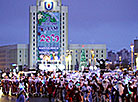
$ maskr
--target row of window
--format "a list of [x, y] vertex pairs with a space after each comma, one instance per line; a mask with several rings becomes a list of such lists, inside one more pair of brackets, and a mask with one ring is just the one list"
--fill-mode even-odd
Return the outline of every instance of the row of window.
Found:
[[[96, 54], [97, 53], [100, 51], [96, 50]], [[88, 53], [88, 50], [86, 50], [86, 53]], [[100, 52], [103, 53], [103, 50]]]
[[[34, 35], [33, 33], [33, 38], [34, 36], [33, 40], [35, 43], [35, 32], [36, 34], [35, 30], [34, 30], [33, 31]], [[35, 13], [33, 13], [33, 17], [34, 15], [33, 20], [34, 20], [33, 23], [34, 25], [35, 23], [35, 18], [36, 20], [35, 15]], [[34, 42], [33, 45], [33, 51], [35, 50], [35, 44]], [[33, 52], [33, 57], [34, 60], [35, 58], [35, 52]], [[35, 28], [35, 24], [34, 26], [33, 24], [33, 29], [36, 29]], [[33, 66], [34, 66], [34, 65], [33, 64]]]
[[[19, 55], [20, 58], [23, 56]], [[27, 57], [27, 55], [24, 56]]]
[[[65, 29], [64, 24], [64, 19], [65, 21], [64, 12], [63, 14], [63, 48], [64, 46], [64, 40], [65, 42], [64, 37], [64, 27]], [[64, 53], [63, 54], [64, 56]]]
[[[88, 57], [88, 55], [85, 56]], [[95, 56], [98, 57], [98, 55]], [[103, 57], [103, 55], [100, 56]], [[77, 58], [77, 53], [76, 56]]]
[[[86, 53], [88, 53], [88, 50], [86, 50]], [[96, 53], [98, 53], [98, 50], [96, 50]], [[78, 52], [76, 49], [76, 54]], [[103, 50], [100, 52], [103, 53]], [[82, 51], [81, 50], [81, 52], [82, 52]]]
[[[35, 18], [36, 20], [35, 15], [35, 11], [33, 14], [33, 25], [34, 23], [33, 28], [33, 33], [35, 33]], [[33, 37], [35, 37], [35, 34], [33, 34]], [[35, 41], [35, 38], [32, 40]]]
[[[97, 57], [98, 57], [98, 54], [94, 55]], [[88, 55], [85, 56], [88, 57]], [[103, 57], [103, 55], [100, 56]]]
[[[33, 16], [35, 16], [35, 12], [34, 11]], [[64, 12], [63, 15], [64, 17]]]

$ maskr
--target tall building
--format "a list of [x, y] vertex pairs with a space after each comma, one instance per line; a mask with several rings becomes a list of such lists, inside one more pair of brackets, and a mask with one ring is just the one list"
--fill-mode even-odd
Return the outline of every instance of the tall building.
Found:
[[134, 42], [134, 53], [138, 53], [138, 39], [135, 39]]
[[34, 69], [41, 64], [49, 63], [54, 63], [56, 64], [58, 62], [64, 64], [65, 64], [65, 55], [66, 51], [68, 48], [68, 7], [62, 5], [61, 0], [37, 0], [36, 5], [34, 6], [30, 6], [30, 27], [29, 48], [29, 67]]
[[18, 70], [23, 70], [21, 69], [25, 66], [28, 66], [28, 45], [26, 44], [17, 44], [15, 45], [10, 45], [4, 46], [0, 46], [0, 68], [1, 70], [5, 70], [7, 68], [12, 68], [13, 64], [15, 66], [17, 66]]
[[[134, 41], [134, 65], [136, 65], [136, 59], [138, 55], [138, 39], [137, 37]], [[138, 62], [137, 61], [137, 63], [138, 63]]]
[[116, 60], [116, 53], [111, 50], [112, 51], [108, 51], [108, 58], [110, 62], [114, 63]]
[[129, 64], [130, 62], [130, 52], [126, 49], [125, 48], [121, 50], [116, 53], [117, 58], [116, 56], [117, 59], [117, 62], [121, 61], [122, 63]]
[[[78, 63], [80, 63], [82, 49], [86, 50], [85, 51], [86, 60], [89, 64], [90, 59], [92, 63], [93, 58], [94, 59], [106, 59], [106, 45], [104, 44], [88, 44], [84, 45], [80, 44], [70, 44], [69, 47], [70, 54], [72, 55], [72, 64], [71, 62], [72, 68], [75, 68], [75, 65]], [[96, 65], [96, 61], [94, 61], [95, 63]]]

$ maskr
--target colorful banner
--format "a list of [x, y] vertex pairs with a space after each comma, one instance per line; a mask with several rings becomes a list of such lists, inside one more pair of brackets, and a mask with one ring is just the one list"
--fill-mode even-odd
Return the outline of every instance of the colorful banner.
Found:
[[[40, 12], [42, 11], [38, 12], [38, 23], [37, 21], [38, 27], [38, 40], [37, 38], [38, 42], [38, 60], [42, 60], [44, 58], [41, 56], [50, 56], [54, 54], [55, 55], [59, 57], [60, 57], [60, 13], [56, 12]], [[50, 59], [52, 59], [51, 57]]]

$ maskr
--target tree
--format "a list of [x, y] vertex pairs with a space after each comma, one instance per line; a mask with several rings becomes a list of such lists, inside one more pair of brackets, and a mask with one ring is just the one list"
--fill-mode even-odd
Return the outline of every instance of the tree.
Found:
[[86, 56], [85, 55], [85, 51], [86, 50], [82, 49], [81, 57], [80, 61], [79, 70], [82, 70], [82, 66], [85, 67], [87, 67]]

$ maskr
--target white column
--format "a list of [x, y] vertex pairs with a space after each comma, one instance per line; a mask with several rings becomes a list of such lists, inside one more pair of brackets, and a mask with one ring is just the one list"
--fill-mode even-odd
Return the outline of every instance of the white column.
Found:
[[131, 69], [133, 69], [133, 50], [134, 46], [131, 42], [131, 47], [130, 45], [131, 49]]

